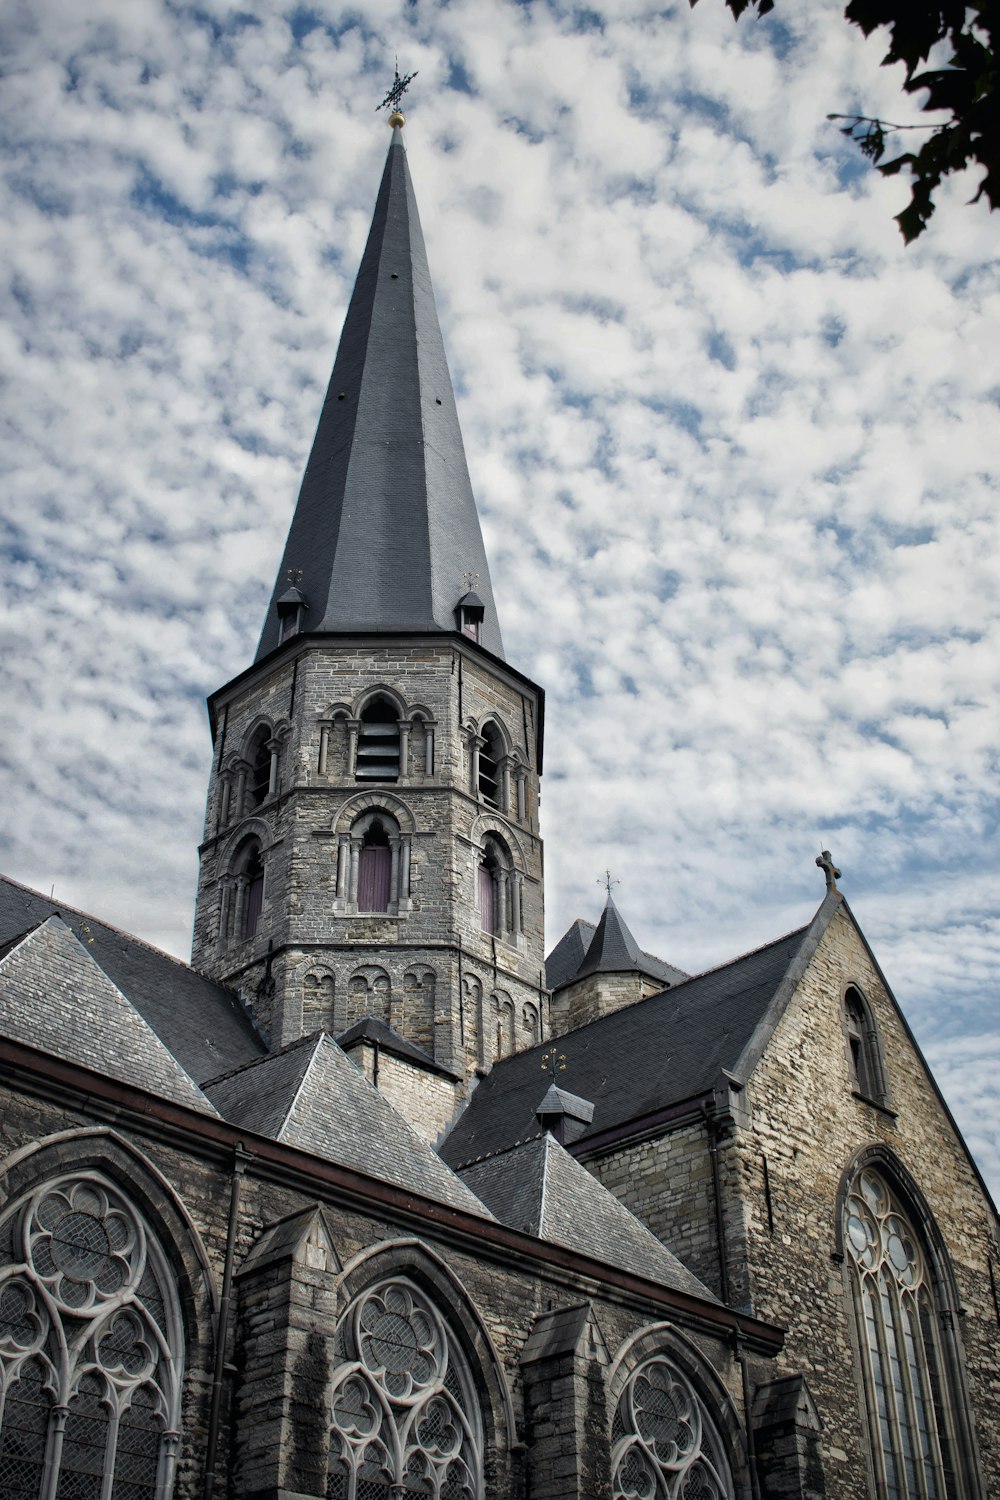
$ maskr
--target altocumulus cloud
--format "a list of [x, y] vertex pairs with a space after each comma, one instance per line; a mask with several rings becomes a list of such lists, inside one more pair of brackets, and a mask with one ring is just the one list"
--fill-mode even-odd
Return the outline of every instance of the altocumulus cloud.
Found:
[[365, 234], [386, 138], [374, 111], [394, 56], [418, 71], [407, 139], [510, 658], [549, 689], [547, 833], [550, 937], [599, 908], [598, 873], [612, 867], [625, 913], [644, 946], [693, 971], [807, 920], [823, 889], [812, 859], [826, 841], [845, 870], [843, 884], [987, 1174], [1000, 1181], [996, 1102], [998, 926], [994, 891], [998, 674], [996, 225], [956, 181], [926, 236], [906, 252], [891, 221], [907, 190], [871, 174], [823, 116], [836, 109], [899, 114], [898, 80], [828, 0], [735, 27], [721, 3], [570, 5], [385, 0], [356, 14], [328, 3], [252, 7], [35, 0], [5, 10], [3, 363], [7, 484], [3, 564], [5, 868], [184, 955], [210, 747], [200, 700], [250, 660]]

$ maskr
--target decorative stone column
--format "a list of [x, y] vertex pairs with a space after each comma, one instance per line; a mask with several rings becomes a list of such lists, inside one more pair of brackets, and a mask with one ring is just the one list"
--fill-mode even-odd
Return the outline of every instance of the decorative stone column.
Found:
[[515, 768], [517, 808], [517, 820], [524, 823], [526, 816], [526, 768], [519, 764]]
[[400, 896], [400, 838], [398, 834], [389, 834], [389, 840], [391, 865], [390, 872], [389, 913], [398, 913]]
[[400, 860], [399, 897], [400, 903], [408, 903], [410, 894], [410, 871], [411, 839], [409, 834], [402, 836], [400, 842]]
[[279, 756], [280, 744], [278, 740], [273, 739], [268, 742], [267, 748], [270, 753], [270, 758], [268, 792], [268, 797], [273, 797], [277, 794], [278, 782]]
[[229, 914], [232, 895], [232, 887], [230, 881], [226, 880], [221, 883], [220, 896], [218, 938], [223, 942], [227, 936]]
[[329, 751], [330, 731], [331, 727], [329, 723], [324, 722], [321, 726], [320, 735], [320, 742], [318, 762], [318, 773], [321, 777], [326, 776]]
[[360, 721], [356, 719], [350, 719], [346, 721], [348, 739], [347, 750], [347, 777], [354, 777], [357, 769], [357, 750]]
[[424, 774], [432, 777], [434, 773], [434, 747], [435, 724], [431, 721], [425, 721], [425, 755]]
[[486, 742], [483, 738], [477, 735], [472, 735], [469, 740], [470, 748], [471, 792], [478, 797], [479, 787], [479, 762], [480, 752]]
[[348, 835], [340, 835], [338, 844], [337, 859], [336, 893], [337, 899], [346, 900], [349, 888], [350, 848], [350, 841]]
[[522, 929], [522, 914], [521, 910], [522, 898], [523, 877], [517, 869], [510, 871], [511, 917], [511, 930], [515, 939], [521, 936]]
[[505, 755], [499, 760], [498, 767], [499, 780], [498, 791], [499, 810], [506, 815], [509, 809], [510, 797], [510, 757]]
[[350, 839], [350, 874], [348, 894], [348, 902], [355, 907], [357, 906], [360, 851], [362, 846], [362, 837], [353, 835]]
[[232, 927], [232, 937], [238, 941], [242, 939], [244, 931], [247, 887], [248, 883], [245, 875], [241, 874], [236, 877], [235, 882], [236, 895], [235, 900], [235, 912]]
[[219, 827], [224, 828], [228, 825], [232, 794], [232, 783], [231, 778], [227, 772], [222, 778], [219, 817]]

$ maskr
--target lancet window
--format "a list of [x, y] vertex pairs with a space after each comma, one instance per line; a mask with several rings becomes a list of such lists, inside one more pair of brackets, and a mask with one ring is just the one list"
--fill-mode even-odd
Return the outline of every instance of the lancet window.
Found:
[[867, 1411], [879, 1500], [955, 1500], [963, 1493], [956, 1473], [947, 1415], [948, 1378], [928, 1251], [897, 1195], [879, 1172], [867, 1167], [859, 1173], [845, 1202], [844, 1234], [860, 1347]]
[[867, 1099], [884, 1103], [885, 1089], [876, 1029], [868, 1007], [859, 990], [852, 986], [847, 989], [844, 999], [844, 1017], [848, 1040], [850, 1073], [853, 1087]]
[[260, 805], [268, 796], [272, 783], [272, 767], [273, 753], [271, 741], [271, 732], [267, 726], [262, 726], [255, 735], [251, 743], [248, 759], [250, 769], [247, 784], [249, 800], [252, 805]]
[[433, 1497], [437, 1500], [483, 1500], [482, 1417], [469, 1365], [455, 1337], [427, 1296], [409, 1279], [396, 1276], [362, 1293], [346, 1311], [336, 1333], [341, 1362], [334, 1376], [326, 1500], [407, 1500], [412, 1497]]
[[53, 1180], [18, 1201], [0, 1222], [0, 1495], [34, 1500], [169, 1500], [179, 1433], [183, 1340], [178, 1303], [165, 1258], [143, 1217], [108, 1183], [96, 1175], [82, 1173]]
[[713, 1421], [688, 1378], [666, 1354], [658, 1354], [642, 1362], [631, 1375], [619, 1399], [612, 1425], [612, 1500], [733, 1500], [734, 1487], [723, 1445]]

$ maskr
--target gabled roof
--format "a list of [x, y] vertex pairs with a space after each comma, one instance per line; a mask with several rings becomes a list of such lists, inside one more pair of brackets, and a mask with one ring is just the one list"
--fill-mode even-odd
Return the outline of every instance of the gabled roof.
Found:
[[[815, 922], [755, 951], [559, 1036], [559, 1051], [566, 1059], [559, 1082], [595, 1105], [593, 1122], [574, 1145], [586, 1145], [587, 1138], [712, 1090], [724, 1069], [734, 1069], [807, 941], [813, 945], [824, 902]], [[541, 1054], [551, 1041], [498, 1062], [478, 1086], [441, 1147], [441, 1155], [455, 1167], [538, 1136], [541, 1128], [536, 1117]]]
[[612, 1259], [624, 1269], [672, 1288], [714, 1302], [718, 1300], [623, 1204], [548, 1134], [460, 1169], [460, 1176], [501, 1222], [599, 1260]]
[[[614, 911], [611, 933], [605, 920], [608, 915], [607, 907], [598, 926], [583, 919], [576, 919], [546, 958], [546, 985], [553, 991], [588, 973], [635, 969], [672, 986], [690, 977], [684, 971], [639, 948], [613, 903], [608, 900]], [[633, 949], [636, 956], [623, 963], [602, 964], [600, 968], [584, 968], [603, 923], [608, 940], [607, 957], [630, 954]], [[606, 946], [603, 935], [594, 954], [595, 964]]]
[[365, 1042], [377, 1044], [380, 1049], [395, 1056], [406, 1060], [427, 1071], [445, 1075], [453, 1078], [457, 1076], [453, 1071], [442, 1067], [427, 1051], [403, 1036], [381, 1019], [372, 1015], [365, 1015], [334, 1038], [342, 1050], [349, 1053], [358, 1045]]
[[258, 661], [280, 643], [276, 601], [294, 576], [306, 599], [302, 629], [307, 632], [456, 631], [455, 609], [472, 573], [485, 610], [479, 639], [489, 652], [504, 655], [478, 516], [476, 511], [401, 129], [393, 130], [369, 236], [345, 320], [337, 355], [257, 654]]
[[205, 1091], [224, 1118], [248, 1130], [301, 1149], [408, 1190], [470, 1212], [491, 1216], [481, 1203], [368, 1080], [329, 1035], [320, 1031], [299, 1039], [274, 1054], [206, 1083]]
[[90, 956], [141, 1015], [181, 1065], [197, 1082], [260, 1056], [266, 1048], [232, 992], [169, 955], [116, 928], [59, 901], [44, 896], [12, 880], [0, 876], [0, 949], [53, 915], [64, 917], [68, 926], [80, 936]]
[[213, 1106], [126, 997], [105, 974], [85, 947], [58, 916], [50, 916], [31, 932], [9, 943], [0, 961], [0, 1035], [202, 1112], [215, 1115]]

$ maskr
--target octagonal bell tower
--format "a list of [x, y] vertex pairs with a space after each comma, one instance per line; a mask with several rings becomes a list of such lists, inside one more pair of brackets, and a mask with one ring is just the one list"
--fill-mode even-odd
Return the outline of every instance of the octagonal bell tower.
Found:
[[319, 1027], [346, 1038], [366, 1037], [377, 1056], [410, 1062], [433, 1104], [428, 1117], [444, 1123], [473, 1073], [544, 1036], [542, 848], [538, 828], [538, 785], [542, 759], [543, 693], [506, 661], [402, 136], [402, 117], [397, 114], [369, 234], [255, 661], [209, 699], [214, 751], [198, 889], [193, 956], [196, 966], [239, 990], [273, 1049]]

